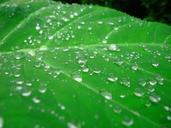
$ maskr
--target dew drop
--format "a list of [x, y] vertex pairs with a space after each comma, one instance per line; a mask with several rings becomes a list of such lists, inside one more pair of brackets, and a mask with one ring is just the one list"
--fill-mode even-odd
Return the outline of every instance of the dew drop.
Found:
[[73, 124], [75, 123], [69, 122], [67, 124], [68, 128], [78, 128], [77, 125]]
[[135, 88], [134, 95], [138, 97], [142, 97], [144, 94], [144, 93], [141, 89], [137, 88], [136, 90]]
[[40, 30], [40, 25], [38, 24], [36, 24], [36, 30]]
[[58, 106], [59, 106], [61, 110], [65, 110], [65, 106], [61, 104], [58, 104]]
[[137, 64], [133, 64], [131, 68], [132, 70], [137, 71], [138, 69], [138, 65]]
[[42, 45], [39, 49], [40, 51], [44, 51], [48, 49], [49, 48], [45, 45]]
[[40, 103], [40, 99], [39, 99], [36, 97], [35, 97], [31, 100], [33, 100], [33, 102], [37, 104]]
[[80, 82], [82, 82], [82, 77], [78, 74], [74, 74], [72, 77], [75, 81]]
[[129, 78], [122, 78], [120, 82], [122, 86], [123, 85], [127, 87], [130, 87], [130, 82]]
[[122, 110], [121, 107], [117, 106], [115, 106], [113, 110], [114, 110], [114, 112], [119, 114], [119, 112], [120, 114]]
[[112, 99], [112, 94], [110, 92], [104, 91], [102, 92], [101, 93], [101, 94], [105, 99], [110, 100]]
[[31, 91], [29, 90], [25, 90], [22, 92], [22, 96], [27, 97], [31, 95]]
[[145, 80], [141, 79], [138, 81], [139, 85], [140, 85], [144, 87], [147, 83]]
[[35, 51], [33, 50], [29, 50], [28, 53], [30, 56], [35, 56]]
[[16, 84], [21, 85], [25, 82], [21, 80], [17, 80], [16, 83]]
[[40, 94], [41, 93], [45, 93], [47, 90], [46, 86], [41, 86], [39, 89]]
[[4, 124], [4, 121], [2, 117], [0, 117], [0, 128], [3, 128]]
[[84, 72], [88, 72], [89, 70], [89, 68], [85, 67], [83, 67], [82, 71]]
[[123, 119], [122, 124], [127, 127], [129, 127], [133, 125], [134, 124], [134, 120], [130, 118], [126, 117], [128, 118]]
[[55, 37], [52, 36], [48, 36], [48, 39], [51, 40]]
[[159, 63], [152, 63], [152, 66], [155, 67], [159, 67]]
[[165, 118], [167, 118], [167, 120], [171, 121], [171, 115], [169, 115]]
[[153, 79], [154, 80], [150, 80], [149, 83], [149, 84], [153, 86], [157, 84], [157, 81]]
[[114, 82], [118, 80], [118, 77], [114, 76], [115, 75], [111, 75], [109, 76], [108, 76], [107, 80], [111, 82]]
[[108, 48], [110, 51], [117, 51], [118, 49], [116, 45], [117, 44], [110, 44]]
[[153, 94], [149, 96], [150, 101], [154, 103], [158, 103], [161, 99], [158, 95], [154, 94]]

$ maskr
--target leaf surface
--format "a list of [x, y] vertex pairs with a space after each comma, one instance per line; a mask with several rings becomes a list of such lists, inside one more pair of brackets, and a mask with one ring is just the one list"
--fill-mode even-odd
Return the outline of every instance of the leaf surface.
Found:
[[171, 51], [170, 47], [171, 39], [171, 27], [163, 24], [143, 21], [114, 10], [97, 6], [79, 5], [75, 4], [71, 5], [55, 2], [43, 0], [36, 0], [34, 1], [24, 0], [1, 1], [0, 8], [0, 88], [0, 127], [9, 128], [32, 128], [51, 128], [61, 127], [78, 128], [82, 127], [113, 128], [120, 128], [125, 127], [140, 128], [151, 127], [149, 128], [171, 127], [171, 98], [170, 94], [171, 86]]

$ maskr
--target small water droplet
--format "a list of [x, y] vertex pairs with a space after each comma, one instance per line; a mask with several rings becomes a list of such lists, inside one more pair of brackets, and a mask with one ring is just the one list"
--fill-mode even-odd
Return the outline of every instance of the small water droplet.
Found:
[[82, 70], [84, 72], [88, 72], [89, 70], [89, 68], [85, 67], [83, 67]]
[[149, 84], [153, 86], [157, 84], [157, 81], [153, 79], [149, 81]]
[[40, 25], [38, 24], [36, 24], [36, 30], [40, 30]]
[[46, 85], [41, 85], [39, 88], [39, 92], [41, 93], [45, 93], [47, 90], [47, 89]]
[[33, 102], [37, 104], [40, 103], [40, 99], [36, 97], [35, 97], [31, 100], [33, 100]]
[[52, 35], [53, 36], [48, 36], [48, 39], [51, 40], [55, 37]]
[[111, 93], [106, 91], [102, 91], [101, 94], [105, 99], [110, 100], [112, 99], [112, 94]]
[[35, 51], [33, 50], [29, 50], [28, 53], [30, 56], [35, 56]]
[[77, 128], [79, 127], [75, 124], [71, 122], [68, 122], [67, 124], [68, 128]]
[[22, 92], [22, 96], [27, 97], [31, 95], [31, 91], [27, 89], [26, 89]]
[[152, 63], [152, 66], [155, 67], [159, 67], [159, 63]]
[[133, 64], [131, 67], [132, 70], [137, 71], [138, 69], [138, 65], [137, 64]]
[[120, 82], [121, 84], [127, 87], [130, 87], [130, 82], [129, 78], [122, 78]]
[[155, 94], [151, 94], [149, 97], [150, 101], [154, 103], [157, 103], [161, 100], [160, 96], [159, 96]]
[[82, 82], [82, 77], [78, 74], [74, 74], [72, 77], [75, 81], [80, 82]]
[[144, 94], [144, 93], [141, 89], [137, 88], [136, 90], [135, 88], [134, 95], [138, 97], [142, 97]]
[[165, 118], [167, 118], [167, 120], [171, 121], [171, 115], [169, 115]]
[[21, 80], [16, 80], [16, 84], [21, 85], [25, 82]]
[[140, 85], [144, 87], [147, 83], [145, 80], [141, 79], [138, 81], [139, 85]]
[[42, 45], [39, 49], [41, 51], [45, 51], [49, 48], [45, 45]]
[[119, 112], [120, 114], [122, 110], [121, 107], [117, 106], [114, 107], [114, 112], [119, 114]]
[[0, 117], [0, 128], [3, 128], [4, 124], [4, 121], [2, 117]]
[[117, 51], [118, 49], [116, 45], [117, 44], [110, 44], [108, 48], [110, 51]]
[[129, 127], [133, 125], [134, 124], [134, 120], [131, 118], [125, 117], [127, 118], [123, 119], [122, 124], [127, 127]]
[[117, 81], [118, 79], [119, 78], [113, 75], [109, 75], [107, 79], [108, 81], [113, 82]]
[[65, 106], [59, 103], [58, 106], [59, 106], [61, 110], [65, 110]]

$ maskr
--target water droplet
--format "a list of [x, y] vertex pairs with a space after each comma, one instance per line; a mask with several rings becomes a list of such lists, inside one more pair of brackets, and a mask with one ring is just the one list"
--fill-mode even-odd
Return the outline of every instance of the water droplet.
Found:
[[40, 30], [40, 25], [38, 24], [36, 24], [36, 30]]
[[134, 120], [130, 118], [126, 117], [128, 118], [123, 119], [122, 124], [127, 127], [129, 127], [133, 125], [134, 124]]
[[157, 84], [157, 81], [153, 79], [149, 81], [149, 84], [153, 86]]
[[137, 88], [136, 90], [135, 88], [134, 95], [138, 97], [142, 97], [144, 94], [144, 93], [141, 89]]
[[31, 95], [31, 91], [27, 89], [26, 89], [22, 92], [22, 96], [27, 97]]
[[117, 51], [118, 49], [116, 45], [117, 44], [110, 44], [108, 48], [110, 51]]
[[127, 96], [125, 94], [121, 94], [119, 97], [123, 99], [124, 98]]
[[21, 85], [25, 82], [21, 80], [16, 80], [16, 84]]
[[41, 93], [45, 93], [47, 91], [47, 87], [45, 86], [40, 86], [39, 89], [40, 94]]
[[107, 79], [108, 81], [113, 82], [117, 81], [118, 79], [119, 78], [113, 75], [109, 75]]
[[4, 124], [4, 121], [2, 117], [0, 117], [0, 128], [3, 128]]
[[48, 49], [49, 48], [45, 45], [42, 45], [39, 49], [40, 51], [44, 51]]
[[171, 121], [171, 115], [169, 115], [165, 118], [167, 118], [167, 120]]
[[35, 97], [31, 100], [33, 100], [33, 102], [37, 104], [40, 103], [40, 99], [39, 99], [36, 97]]
[[84, 72], [88, 72], [89, 70], [89, 68], [85, 67], [83, 67], [82, 71]]
[[130, 82], [129, 78], [122, 78], [120, 82], [121, 84], [127, 87], [130, 87]]
[[153, 68], [154, 67], [158, 67], [159, 65], [159, 63], [152, 63]]
[[132, 70], [137, 71], [138, 69], [138, 65], [137, 64], [133, 64], [131, 67]]
[[51, 40], [55, 37], [53, 36], [48, 36], [48, 39]]
[[168, 106], [164, 106], [164, 109], [167, 111], [171, 111], [171, 108]]
[[74, 80], [78, 82], [82, 82], [82, 77], [78, 74], [74, 74], [73, 77]]
[[78, 128], [78, 126], [71, 122], [68, 122], [67, 124], [68, 128]]
[[30, 56], [35, 56], [35, 51], [33, 50], [29, 50], [28, 53]]
[[114, 112], [119, 114], [119, 112], [120, 114], [122, 110], [121, 107], [117, 106], [114, 107]]
[[103, 21], [98, 21], [98, 24], [103, 24]]
[[159, 96], [155, 94], [151, 94], [149, 97], [150, 101], [154, 103], [157, 103], [161, 100], [160, 96]]
[[140, 85], [144, 87], [147, 83], [145, 80], [141, 79], [138, 81], [139, 85]]
[[61, 104], [58, 104], [58, 106], [59, 106], [61, 110], [65, 110], [65, 106]]
[[106, 91], [102, 91], [101, 94], [105, 99], [110, 100], [112, 99], [112, 94], [111, 93]]

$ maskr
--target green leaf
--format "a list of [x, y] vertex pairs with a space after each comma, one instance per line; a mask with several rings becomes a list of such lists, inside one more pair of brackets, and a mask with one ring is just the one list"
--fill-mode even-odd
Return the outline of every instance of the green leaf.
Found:
[[97, 6], [79, 5], [75, 4], [71, 5], [55, 2], [43, 0], [9, 0], [11, 1], [1, 2], [0, 9], [0, 108], [0, 128], [63, 128], [67, 127], [72, 128], [90, 128], [94, 127], [101, 128], [120, 128], [124, 127], [141, 128], [167, 128], [171, 127], [171, 97], [170, 93], [171, 89], [171, 27], [163, 24], [143, 21], [114, 10]]

